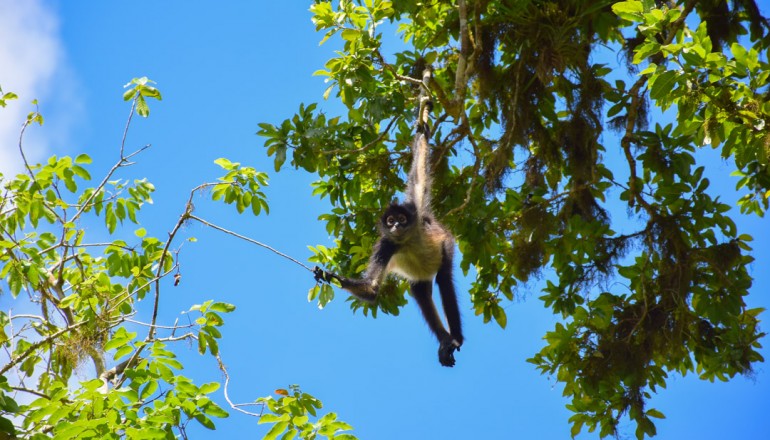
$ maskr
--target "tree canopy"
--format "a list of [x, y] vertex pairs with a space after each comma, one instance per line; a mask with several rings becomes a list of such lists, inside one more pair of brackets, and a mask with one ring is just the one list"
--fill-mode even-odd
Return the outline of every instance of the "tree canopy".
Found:
[[[647, 403], [671, 374], [694, 372], [707, 381], [751, 373], [753, 364], [760, 361], [759, 309], [747, 309], [744, 300], [753, 282], [748, 272], [752, 237], [737, 230], [728, 206], [712, 195], [697, 150], [715, 147], [736, 166], [741, 212], [763, 216], [770, 200], [770, 148], [767, 50], [770, 26], [753, 1], [480, 1], [434, 2], [316, 0], [313, 21], [325, 39], [341, 38], [343, 48], [318, 71], [330, 84], [324, 96], [337, 98], [348, 108], [345, 115], [329, 117], [312, 103], [278, 125], [260, 124], [277, 172], [287, 164], [319, 175], [314, 194], [330, 201], [334, 209], [320, 218], [337, 239], [335, 248], [316, 247], [314, 260], [347, 273], [360, 272], [368, 257], [379, 212], [405, 186], [402, 172], [411, 160], [408, 147], [416, 108], [416, 80], [427, 65], [436, 69], [429, 88], [436, 102], [432, 156], [436, 212], [458, 238], [462, 270], [475, 276], [470, 294], [476, 314], [505, 328], [507, 321], [504, 305], [527, 290], [531, 279], [545, 279], [541, 300], [564, 320], [545, 336], [545, 346], [529, 360], [539, 369], [563, 382], [575, 436], [584, 426], [605, 436], [614, 434], [624, 414], [636, 423], [638, 438], [656, 433], [652, 418], [664, 417]], [[392, 284], [374, 308], [355, 301], [351, 307], [369, 312], [397, 313], [404, 300], [404, 285]], [[395, 23], [408, 49], [387, 52], [388, 37], [381, 31], [384, 23]], [[323, 305], [335, 295], [328, 285], [310, 291]], [[626, 212], [627, 223], [610, 214]]]

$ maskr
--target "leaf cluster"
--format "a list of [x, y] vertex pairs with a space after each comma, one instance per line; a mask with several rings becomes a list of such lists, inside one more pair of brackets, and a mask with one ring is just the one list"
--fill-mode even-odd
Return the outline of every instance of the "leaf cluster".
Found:
[[[263, 404], [272, 413], [261, 415], [259, 423], [269, 423], [273, 425], [263, 439], [269, 440], [278, 439], [289, 440], [297, 437], [304, 440], [312, 440], [324, 438], [339, 440], [355, 440], [357, 437], [345, 432], [353, 429], [350, 425], [337, 419], [336, 413], [328, 413], [318, 418], [317, 410], [322, 408], [322, 403], [314, 397], [304, 392], [296, 385], [291, 385], [290, 390], [280, 389], [276, 390], [276, 394], [283, 397], [275, 398], [271, 396], [258, 399], [257, 402]], [[311, 417], [316, 418], [315, 422], [311, 421]]]

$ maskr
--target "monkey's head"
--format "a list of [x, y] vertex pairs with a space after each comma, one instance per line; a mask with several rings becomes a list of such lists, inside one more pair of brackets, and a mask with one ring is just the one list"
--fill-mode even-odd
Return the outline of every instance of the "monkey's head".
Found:
[[380, 227], [381, 234], [392, 241], [399, 242], [406, 238], [414, 225], [416, 217], [416, 207], [412, 203], [400, 204], [395, 201], [385, 210], [381, 218]]

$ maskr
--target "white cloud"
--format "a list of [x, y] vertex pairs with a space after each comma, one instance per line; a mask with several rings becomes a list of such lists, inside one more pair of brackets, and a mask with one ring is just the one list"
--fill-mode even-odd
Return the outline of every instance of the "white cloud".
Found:
[[14, 92], [20, 99], [8, 101], [6, 108], [0, 108], [0, 172], [9, 177], [23, 170], [23, 164], [18, 149], [20, 128], [28, 113], [35, 109], [31, 102], [35, 98], [41, 103], [41, 112], [47, 120], [42, 128], [29, 127], [24, 139], [24, 150], [30, 165], [39, 162], [51, 152], [51, 141], [55, 138], [58, 144], [66, 135], [68, 122], [73, 120], [73, 115], [64, 115], [63, 119], [55, 118], [52, 125], [51, 114], [46, 114], [46, 99], [52, 100], [56, 97], [72, 95], [70, 91], [57, 89], [59, 85], [72, 83], [60, 79], [69, 75], [65, 60], [64, 50], [59, 33], [59, 20], [53, 8], [42, 0], [0, 0], [0, 84], [4, 92]]

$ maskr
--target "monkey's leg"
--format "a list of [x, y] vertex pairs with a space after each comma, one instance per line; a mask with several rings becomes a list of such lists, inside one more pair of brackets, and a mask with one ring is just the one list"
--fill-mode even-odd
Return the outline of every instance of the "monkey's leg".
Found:
[[455, 362], [453, 353], [456, 348], [451, 335], [445, 328], [437, 311], [434, 303], [432, 299], [432, 285], [430, 281], [416, 281], [411, 283], [411, 292], [418, 304], [425, 320], [431, 330], [436, 336], [439, 341], [440, 345], [438, 352], [440, 365], [450, 367], [454, 366]]
[[463, 343], [464, 339], [462, 331], [462, 325], [457, 296], [453, 278], [453, 243], [447, 242], [444, 247], [442, 262], [436, 277], [436, 282], [438, 286], [442, 301], [442, 306], [444, 311], [451, 336], [457, 344], [458, 349]]

